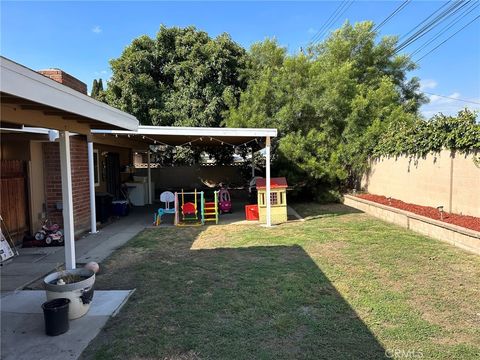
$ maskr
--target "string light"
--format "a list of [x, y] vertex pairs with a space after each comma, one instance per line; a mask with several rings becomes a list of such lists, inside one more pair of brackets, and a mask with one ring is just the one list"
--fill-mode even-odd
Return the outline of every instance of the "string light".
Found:
[[[236, 151], [242, 148], [247, 149], [249, 144], [253, 143], [260, 144], [259, 138], [254, 138], [241, 144], [235, 144], [229, 143], [219, 139], [213, 137], [209, 137], [210, 142], [216, 142], [223, 146], [225, 145], [230, 146]], [[182, 144], [175, 145], [171, 145], [160, 141], [158, 141], [145, 135], [142, 135], [142, 139], [152, 141], [155, 145], [159, 144], [168, 147], [173, 147], [192, 146], [193, 143], [198, 142], [203, 142], [203, 136], [196, 139], [188, 141]], [[136, 136], [134, 134], [127, 134], [128, 138]], [[118, 138], [118, 134], [115, 134], [115, 137]], [[103, 136], [105, 137], [106, 135], [104, 132]]]

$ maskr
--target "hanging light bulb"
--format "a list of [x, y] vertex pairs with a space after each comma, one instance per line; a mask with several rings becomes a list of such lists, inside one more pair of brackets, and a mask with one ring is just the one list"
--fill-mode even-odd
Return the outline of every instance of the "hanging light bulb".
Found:
[[118, 138], [118, 134], [115, 134], [115, 137]]

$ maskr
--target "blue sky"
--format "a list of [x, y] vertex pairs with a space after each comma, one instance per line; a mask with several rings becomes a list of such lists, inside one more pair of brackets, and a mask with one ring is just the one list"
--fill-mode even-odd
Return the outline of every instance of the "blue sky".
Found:
[[[269, 37], [274, 37], [292, 53], [297, 52], [301, 46], [305, 46], [341, 3], [337, 1], [296, 2], [114, 2], [9, 2], [1, 1], [1, 54], [35, 70], [57, 66], [83, 81], [90, 87], [94, 78], [102, 77], [105, 81], [110, 75], [109, 60], [118, 57], [122, 51], [134, 38], [144, 34], [154, 36], [161, 23], [170, 26], [182, 26], [194, 25], [214, 37], [223, 32], [229, 33], [235, 41], [248, 48], [251, 44]], [[480, 21], [476, 21], [421, 61], [421, 68], [409, 74], [421, 77], [423, 89], [431, 93], [480, 102]], [[427, 1], [413, 0], [380, 30], [383, 35], [403, 35], [446, 2], [440, 1]], [[352, 23], [365, 20], [380, 22], [403, 2], [401, 1], [355, 1], [347, 11], [331, 28], [339, 27], [347, 18]], [[480, 109], [479, 105], [463, 103], [455, 100], [432, 96], [430, 103], [421, 109], [427, 117], [437, 112], [454, 113], [465, 106]], [[480, 13], [478, 8], [461, 23], [466, 23]], [[406, 50], [413, 51], [425, 41], [421, 39]], [[443, 39], [463, 25], [459, 24]]]

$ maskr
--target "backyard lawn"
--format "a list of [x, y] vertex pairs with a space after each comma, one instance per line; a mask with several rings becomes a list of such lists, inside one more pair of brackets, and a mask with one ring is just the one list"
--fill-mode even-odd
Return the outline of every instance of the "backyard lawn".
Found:
[[97, 289], [137, 289], [118, 316], [111, 320], [82, 356], [87, 359], [390, 359], [471, 359], [480, 357], [480, 257], [378, 220], [342, 205], [325, 206], [300, 204], [294, 208], [308, 219], [304, 222], [294, 222], [268, 229], [256, 226], [233, 225], [184, 228], [166, 227], [146, 230], [112, 255], [103, 265], [103, 272], [97, 279]]

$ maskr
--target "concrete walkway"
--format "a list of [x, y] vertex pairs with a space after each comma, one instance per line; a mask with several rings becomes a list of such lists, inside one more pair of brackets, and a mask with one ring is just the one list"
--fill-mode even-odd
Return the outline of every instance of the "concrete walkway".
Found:
[[90, 342], [95, 338], [111, 316], [115, 316], [133, 291], [129, 290], [113, 291], [96, 291], [88, 313], [79, 319], [70, 320], [70, 328], [66, 333], [53, 337], [46, 335], [42, 308], [41, 304], [46, 301], [45, 291], [27, 291], [12, 292], [0, 299], [1, 315], [1, 349], [0, 358], [4, 360], [54, 360], [77, 359]]
[[[75, 242], [77, 263], [84, 264], [90, 261], [100, 262], [107, 258], [110, 254], [152, 223], [154, 210], [153, 207], [141, 207], [134, 208], [128, 216], [120, 218], [112, 223], [104, 227], [96, 234], [88, 234]], [[22, 289], [31, 283], [41, 278], [64, 264], [64, 247], [45, 247], [41, 248], [19, 248], [20, 255], [1, 267], [1, 290], [2, 296], [9, 292]]]

